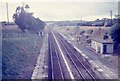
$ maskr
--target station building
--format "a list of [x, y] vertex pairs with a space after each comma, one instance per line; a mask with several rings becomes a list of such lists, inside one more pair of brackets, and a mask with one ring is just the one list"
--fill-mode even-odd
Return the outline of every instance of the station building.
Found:
[[95, 38], [91, 40], [91, 47], [98, 53], [105, 54], [109, 54], [113, 53], [113, 41], [111, 40], [97, 39], [95, 39]]

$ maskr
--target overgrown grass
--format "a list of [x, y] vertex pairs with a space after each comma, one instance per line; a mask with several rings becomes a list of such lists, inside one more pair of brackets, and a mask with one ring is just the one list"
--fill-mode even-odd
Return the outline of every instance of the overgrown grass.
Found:
[[[3, 39], [2, 42], [2, 78], [5, 79], [30, 79], [30, 78], [32, 74], [32, 72], [36, 63], [38, 55], [39, 55], [40, 48], [42, 44], [42, 40], [43, 38], [39, 36], [34, 34], [30, 34], [28, 37], [20, 38]], [[13, 33], [20, 33], [16, 31], [15, 32], [13, 31], [8, 31], [6, 32], [6, 31], [3, 33], [7, 33], [7, 32], [10, 33], [10, 32]]]

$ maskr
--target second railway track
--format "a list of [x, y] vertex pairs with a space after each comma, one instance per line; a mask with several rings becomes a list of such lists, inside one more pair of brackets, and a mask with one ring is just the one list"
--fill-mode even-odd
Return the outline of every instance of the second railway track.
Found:
[[[66, 77], [67, 71], [68, 69], [68, 74], [70, 75], [68, 68], [65, 68], [65, 63], [62, 59], [61, 54], [60, 56], [60, 52], [57, 46], [54, 36], [55, 36], [60, 45], [60, 47], [64, 54], [66, 58], [69, 63], [67, 64], [71, 66], [72, 64], [72, 67], [70, 67], [71, 72], [75, 80], [76, 79], [81, 79], [83, 81], [98, 81], [98, 80], [100, 81], [100, 79], [99, 75], [95, 74], [97, 73], [93, 71], [89, 65], [89, 63], [88, 63], [82, 59], [79, 53], [75, 50], [73, 46], [68, 43], [61, 35], [55, 32], [53, 37], [53, 32], [52, 34], [50, 31], [48, 40], [49, 44], [49, 57], [50, 61], [49, 63], [50, 67], [49, 71], [50, 69], [50, 76], [51, 74], [50, 78], [53, 80], [57, 79], [61, 79], [62, 81], [66, 79], [71, 79], [70, 77]], [[78, 77], [74, 76], [77, 75], [76, 74], [80, 76]]]

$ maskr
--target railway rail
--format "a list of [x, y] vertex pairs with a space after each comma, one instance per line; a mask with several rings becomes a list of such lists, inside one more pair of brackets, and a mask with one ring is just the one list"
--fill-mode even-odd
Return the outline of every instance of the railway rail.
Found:
[[[70, 79], [72, 78], [70, 77], [68, 77], [66, 78], [65, 71], [66, 69], [68, 72], [70, 76], [70, 74], [69, 69], [69, 68], [67, 68], [66, 68], [62, 66], [66, 63], [65, 62], [61, 60], [61, 56], [57, 45], [55, 39], [56, 36], [58, 42], [59, 42], [61, 50], [65, 53], [64, 54], [69, 61], [66, 61], [70, 63], [68, 64], [73, 66], [74, 67], [70, 67], [70, 71], [71, 69], [72, 71], [73, 72], [71, 72], [73, 76], [74, 79], [81, 79], [83, 81], [98, 81], [99, 78], [99, 81], [100, 81], [101, 75], [99, 77], [99, 73], [94, 72], [90, 65], [86, 61], [82, 59], [79, 53], [79, 52], [76, 51], [73, 46], [68, 43], [61, 35], [56, 32], [54, 33], [49, 32], [49, 36], [48, 40], [49, 46], [49, 57], [50, 61], [49, 65], [50, 67], [49, 71], [50, 69], [50, 74], [48, 75], [52, 75], [49, 77], [53, 80], [57, 79], [61, 79], [62, 81], [66, 79]], [[81, 77], [77, 77], [76, 78], [75, 73], [77, 71], [77, 76], [78, 75]], [[76, 71], [73, 71], [73, 70], [74, 68]]]
[[60, 80], [64, 81], [64, 76], [62, 70], [60, 59], [58, 53], [57, 49], [55, 47], [55, 42], [54, 44], [55, 41], [51, 33], [49, 33], [49, 39], [48, 37], [49, 47], [49, 55], [50, 59], [49, 57], [50, 61], [50, 67], [51, 65], [50, 69], [51, 73], [50, 71], [51, 75], [50, 73], [51, 77], [50, 75], [51, 79], [55, 80], [56, 79], [62, 79]]

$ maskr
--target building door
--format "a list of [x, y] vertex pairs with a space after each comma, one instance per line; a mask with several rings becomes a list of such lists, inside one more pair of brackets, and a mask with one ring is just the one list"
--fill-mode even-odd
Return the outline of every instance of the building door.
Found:
[[103, 52], [104, 54], [107, 53], [107, 45], [104, 45], [103, 48]]
[[99, 45], [97, 48], [97, 53], [100, 53], [101, 49]]

